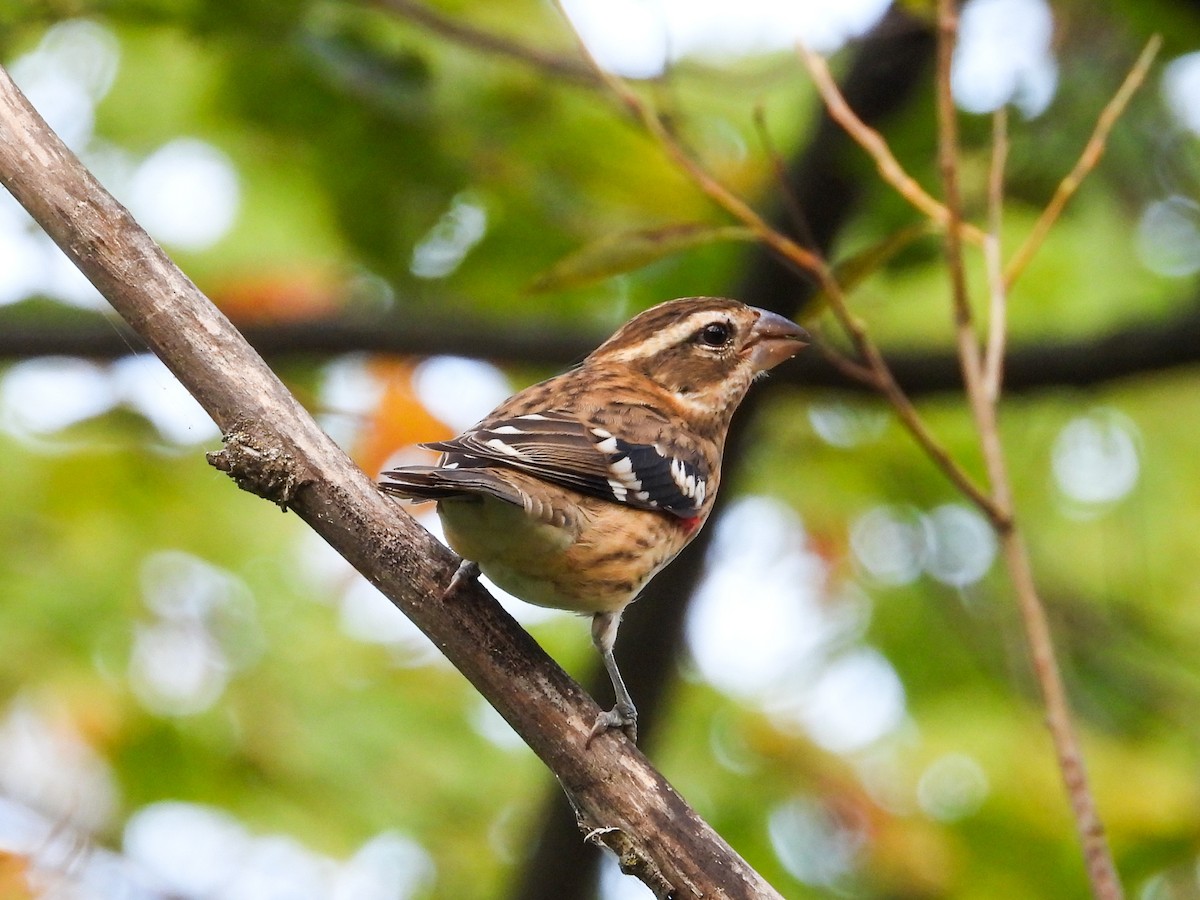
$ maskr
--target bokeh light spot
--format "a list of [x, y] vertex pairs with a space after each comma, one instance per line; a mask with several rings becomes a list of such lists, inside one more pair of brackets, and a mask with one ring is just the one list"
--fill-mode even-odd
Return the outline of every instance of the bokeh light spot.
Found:
[[773, 808], [768, 817], [768, 831], [772, 847], [780, 861], [792, 876], [806, 884], [834, 889], [855, 869], [859, 856], [867, 843], [867, 835], [860, 825], [842, 820], [820, 804], [807, 798], [797, 798]]
[[808, 418], [814, 430], [821, 439], [833, 446], [846, 449], [874, 442], [881, 437], [890, 419], [882, 409], [837, 401], [823, 403], [811, 403], [808, 407]]
[[118, 398], [150, 421], [165, 440], [180, 446], [189, 446], [217, 439], [221, 430], [195, 399], [158, 357], [151, 354], [138, 354], [121, 358], [111, 367], [111, 376]]
[[1113, 503], [1122, 499], [1136, 486], [1140, 473], [1139, 434], [1135, 425], [1123, 414], [1111, 408], [1100, 407], [1067, 423], [1060, 432], [1054, 444], [1052, 458], [1053, 475], [1060, 491], [1069, 499], [1077, 503], [1096, 506]]
[[211, 247], [225, 236], [234, 223], [240, 203], [240, 187], [235, 167], [225, 154], [209, 143], [193, 138], [178, 138], [162, 146], [143, 161], [133, 173], [130, 184], [129, 206], [136, 218], [159, 241], [184, 250], [199, 251]]
[[117, 801], [116, 783], [107, 762], [84, 741], [68, 718], [52, 709], [47, 709], [18, 694], [0, 720], [0, 792], [61, 823], [69, 822], [87, 831], [95, 831], [107, 825], [115, 810]]
[[786, 506], [766, 498], [744, 498], [730, 506], [717, 522], [705, 577], [688, 611], [687, 638], [691, 654], [703, 677], [721, 690], [744, 699], [758, 696], [797, 669], [814, 665], [813, 653], [845, 624], [828, 615], [816, 591], [824, 576], [824, 565], [816, 556], [805, 551], [800, 521]]
[[438, 418], [457, 432], [465, 431], [508, 397], [513, 391], [504, 373], [495, 366], [483, 361], [454, 356], [434, 356], [423, 361], [417, 366], [413, 376], [414, 386], [421, 403]]
[[876, 506], [854, 520], [850, 529], [850, 544], [858, 563], [873, 580], [885, 585], [897, 586], [911, 583], [920, 575], [925, 561], [926, 537], [924, 519], [914, 508], [894, 506]]
[[719, 60], [789, 49], [799, 40], [820, 52], [831, 52], [851, 38], [867, 31], [887, 9], [887, 0], [848, 0], [835, 4], [748, 0], [733, 5], [719, 0], [662, 0], [653, 4], [631, 0], [571, 0], [563, 5], [574, 26], [600, 65], [627, 78], [651, 78], [662, 74], [669, 64], [688, 56]]
[[1162, 90], [1170, 108], [1181, 124], [1196, 134], [1200, 134], [1200, 52], [1193, 52], [1177, 57], [1164, 67], [1162, 78]]
[[990, 569], [995, 559], [997, 548], [995, 535], [989, 523], [975, 510], [959, 504], [947, 504], [936, 508], [927, 515], [927, 549], [924, 568], [933, 578], [947, 585], [961, 588], [979, 581]]
[[917, 786], [917, 799], [922, 810], [932, 818], [946, 822], [957, 821], [974, 813], [984, 801], [989, 791], [989, 782], [985, 772], [975, 759], [963, 753], [951, 753], [938, 758], [922, 773]]
[[115, 392], [104, 368], [92, 362], [73, 358], [44, 357], [16, 363], [0, 378], [0, 422], [9, 433], [19, 436], [42, 435], [51, 433], [100, 414], [112, 408], [116, 400]]
[[964, 110], [976, 113], [990, 112], [1007, 103], [1014, 103], [1029, 119], [1041, 113], [1053, 97], [1057, 83], [1057, 66], [1050, 52], [1053, 33], [1053, 19], [1049, 6], [1042, 0], [971, 0], [962, 8], [958, 42], [953, 60], [952, 83], [955, 99]]
[[832, 658], [806, 690], [778, 699], [770, 711], [778, 717], [782, 713], [800, 722], [814, 742], [832, 752], [843, 753], [857, 751], [879, 740], [901, 724], [905, 715], [905, 691], [897, 673], [885, 657], [872, 647], [859, 647]]
[[209, 708], [219, 699], [235, 669], [252, 663], [261, 654], [262, 644], [253, 598], [245, 584], [233, 575], [193, 555], [179, 551], [162, 551], [151, 555], [143, 562], [141, 576], [143, 599], [151, 618], [136, 625], [128, 674], [133, 691], [146, 708], [158, 714], [179, 716], [196, 714]]
[[231, 816], [217, 809], [188, 803], [165, 801], [142, 807], [129, 818], [124, 828], [123, 843], [125, 854], [147, 869], [169, 892], [184, 896], [215, 896], [227, 885], [244, 858], [249, 840], [248, 832]]
[[457, 270], [469, 253], [485, 237], [488, 221], [487, 212], [481, 201], [470, 194], [464, 192], [454, 197], [449, 208], [414, 248], [409, 270], [417, 277], [428, 279], [444, 278]]
[[1147, 205], [1138, 223], [1136, 235], [1137, 252], [1144, 265], [1153, 272], [1170, 277], [1185, 277], [1200, 271], [1200, 204], [1188, 197], [1174, 195], [1165, 199], [1152, 202]]

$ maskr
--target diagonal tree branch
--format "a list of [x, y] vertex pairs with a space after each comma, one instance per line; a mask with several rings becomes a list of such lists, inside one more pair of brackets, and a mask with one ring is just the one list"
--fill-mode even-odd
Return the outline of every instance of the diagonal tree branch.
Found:
[[606, 737], [583, 749], [598, 707], [480, 587], [446, 604], [439, 599], [455, 567], [454, 557], [375, 487], [318, 426], [235, 329], [54, 135], [0, 68], [0, 180], [200, 402], [225, 433], [226, 447], [209, 458], [243, 487], [297, 513], [414, 621], [493, 705], [552, 770], [571, 799], [581, 830], [616, 851], [624, 869], [641, 878], [661, 897], [771, 898], [780, 896], [700, 818], [624, 736]]

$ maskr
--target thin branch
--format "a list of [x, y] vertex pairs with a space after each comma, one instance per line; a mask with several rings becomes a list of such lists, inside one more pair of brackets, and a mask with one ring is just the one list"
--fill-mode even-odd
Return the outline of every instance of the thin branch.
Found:
[[755, 107], [753, 119], [761, 143], [771, 165], [787, 217], [791, 224], [792, 230], [803, 242], [806, 246], [816, 247], [806, 215], [789, 181], [787, 164], [774, 142], [767, 125], [764, 107], [760, 104]]
[[[956, 110], [951, 85], [951, 70], [957, 35], [957, 5], [955, 0], [938, 0], [938, 46], [935, 84], [938, 144], [938, 166], [945, 195], [947, 222], [944, 238], [945, 257], [951, 284], [951, 296], [956, 339], [968, 397], [980, 424], [989, 418], [989, 408], [981, 389], [982, 367], [967, 287], [959, 225], [962, 221], [962, 202], [958, 178], [959, 147]], [[989, 479], [995, 491], [996, 473], [989, 470]]]
[[458, 560], [377, 489], [318, 426], [235, 329], [47, 127], [5, 72], [0, 68], [0, 180], [198, 400], [224, 432], [226, 447], [209, 459], [244, 487], [298, 514], [405, 613], [488, 700], [552, 770], [574, 805], [581, 830], [595, 834], [662, 897], [770, 898], [780, 896], [715, 833], [623, 736], [605, 737], [584, 748], [598, 707], [481, 588], [473, 586], [452, 604], [439, 600]]
[[[957, 0], [938, 0], [939, 45], [936, 84], [939, 144], [939, 161], [950, 219], [945, 238], [959, 351], [967, 396], [974, 417], [997, 515], [993, 520], [1013, 587], [1046, 711], [1046, 719], [1083, 852], [1086, 870], [1094, 896], [1102, 900], [1120, 900], [1122, 890], [1089, 782], [1043, 604], [1038, 596], [1027, 549], [1014, 514], [1011, 483], [999, 434], [996, 402], [999, 390], [989, 392], [980, 361], [980, 348], [974, 332], [956, 223], [962, 211], [957, 178], [958, 145], [956, 112], [951, 89], [951, 69], [957, 36], [958, 14]], [[997, 190], [1000, 166], [993, 165], [992, 190]], [[992, 306], [1003, 305], [1003, 290]], [[991, 345], [1003, 341], [993, 332]], [[992, 215], [997, 217], [998, 204], [993, 204]], [[1003, 327], [994, 319], [992, 328]]]
[[601, 83], [592, 70], [575, 59], [548, 53], [540, 49], [464, 23], [440, 12], [417, 0], [363, 0], [365, 2], [392, 13], [441, 37], [471, 49], [513, 60], [533, 67], [549, 75], [577, 84], [594, 87]]
[[825, 336], [823, 330], [817, 323], [809, 329], [818, 340], [815, 345], [821, 356], [825, 361], [850, 382], [856, 382], [875, 392], [882, 392], [877, 373], [872, 369], [854, 360], [836, 348]]
[[982, 247], [990, 299], [987, 337], [983, 368], [983, 386], [985, 399], [994, 406], [999, 400], [1003, 378], [1004, 360], [1007, 338], [1007, 295], [1003, 273], [1002, 246], [1001, 241], [1005, 171], [1008, 151], [1008, 124], [1007, 107], [1002, 105], [993, 114], [992, 153], [988, 181], [988, 235]]
[[1016, 525], [1000, 533], [1001, 549], [1015, 592], [1036, 679], [1040, 687], [1046, 709], [1046, 718], [1083, 852], [1085, 865], [1094, 896], [1099, 900], [1121, 900], [1124, 894], [1092, 792], [1080, 743], [1070, 718], [1070, 704], [1054, 650], [1054, 643], [1044, 605], [1038, 593], [1032, 571], [1028, 549]]
[[[648, 744], [653, 747], [656, 698], [663, 698], [674, 675], [682, 634], [683, 613], [694, 590], [711, 531], [705, 529], [674, 564], [654, 579], [640, 602], [632, 608], [621, 626], [628, 686], [646, 723]], [[908, 105], [934, 44], [923, 22], [909, 17], [902, 6], [894, 6], [861, 44], [847, 72], [844, 89], [853, 104], [866, 100], [865, 112], [871, 122], [882, 122]], [[848, 175], [844, 161], [849, 140], [821, 108], [813, 109], [814, 131], [789, 163], [786, 182], [807, 220], [808, 232], [794, 232], [805, 245], [820, 247], [825, 254], [849, 220], [865, 185]], [[535, 815], [541, 825], [528, 845], [536, 848], [525, 860], [509, 900], [551, 900], [587, 896], [595, 890], [596, 858], [569, 843], [573, 818], [565, 803], [545, 803]], [[793, 266], [760, 244], [736, 280], [733, 296], [794, 318], [810, 295], [809, 286]], [[753, 446], [759, 409], [770, 404], [770, 390], [751, 393], [732, 424], [724, 456], [730, 482], [740, 480], [739, 462]], [[831, 378], [840, 377], [814, 353], [800, 356]], [[776, 227], [788, 233], [786, 216], [780, 204], [769, 214]], [[599, 666], [590, 684], [607, 687], [607, 676]], [[718, 505], [731, 495], [721, 494]]]
[[707, 195], [730, 214], [751, 229], [762, 243], [787, 260], [813, 275], [827, 295], [831, 309], [865, 364], [874, 374], [879, 391], [885, 396], [916, 441], [961, 493], [992, 518], [997, 514], [992, 501], [930, 431], [910, 400], [900, 388], [880, 352], [868, 335], [865, 326], [850, 312], [844, 296], [829, 266], [820, 254], [804, 247], [776, 230], [745, 201], [723, 185], [686, 151], [656, 113], [621, 79], [600, 67], [576, 33], [581, 52], [615, 97], [658, 143], [669, 159], [678, 167]]
[[751, 229], [759, 240], [784, 257], [813, 275], [823, 284], [831, 278], [827, 265], [819, 254], [809, 250], [777, 231], [748, 204], [716, 179], [686, 151], [658, 115], [621, 79], [600, 67], [580, 40], [580, 45], [596, 72], [612, 93], [657, 142], [676, 166], [683, 170], [700, 189], [720, 206]]
[[1147, 42], [1140, 55], [1117, 91], [1102, 110], [1092, 134], [1075, 166], [1062, 180], [1028, 236], [1010, 260], [1005, 272], [1005, 291], [1010, 294], [1013, 286], [1043, 242], [1049, 231], [1082, 182], [1099, 161], [1104, 152], [1109, 134], [1137, 90], [1143, 82], [1162, 44], [1161, 36], [1155, 34]]
[[[863, 122], [846, 101], [831, 73], [824, 58], [799, 43], [796, 48], [832, 118], [874, 159], [880, 176], [917, 209], [941, 227], [947, 227], [951, 218], [949, 208], [928, 193], [901, 165], [880, 133]], [[977, 227], [959, 220], [958, 231], [965, 239], [977, 244], [983, 243], [985, 236]]]
[[938, 166], [942, 181], [948, 218], [943, 240], [951, 290], [951, 297], [956, 341], [967, 398], [972, 410], [983, 446], [983, 455], [994, 502], [989, 509], [994, 524], [998, 529], [1006, 527], [1011, 516], [1003, 468], [1003, 452], [999, 445], [994, 405], [988, 402], [982, 383], [983, 375], [980, 347], [976, 336], [966, 279], [960, 228], [962, 220], [962, 202], [958, 179], [959, 146], [956, 109], [951, 86], [951, 71], [957, 36], [958, 15], [956, 0], [938, 0], [938, 43], [935, 85], [938, 146]]

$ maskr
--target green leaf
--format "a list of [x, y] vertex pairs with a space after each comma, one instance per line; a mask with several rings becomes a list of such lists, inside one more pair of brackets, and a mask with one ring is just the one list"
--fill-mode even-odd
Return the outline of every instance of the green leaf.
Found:
[[700, 223], [683, 223], [652, 229], [645, 229], [607, 235], [566, 256], [530, 284], [529, 291], [544, 292], [577, 287], [640, 268], [678, 252], [696, 247], [724, 241], [750, 241], [756, 238], [750, 229], [740, 226], [713, 226]]

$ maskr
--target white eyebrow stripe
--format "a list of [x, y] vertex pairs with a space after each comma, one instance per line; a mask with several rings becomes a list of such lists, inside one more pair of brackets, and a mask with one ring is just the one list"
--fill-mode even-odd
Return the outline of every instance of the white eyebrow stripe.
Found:
[[691, 314], [656, 333], [653, 337], [619, 351], [604, 356], [615, 361], [628, 361], [652, 356], [671, 346], [681, 343], [697, 331], [703, 324], [707, 324], [719, 318], [723, 321], [729, 321], [729, 314], [722, 314], [718, 309], [706, 309]]

